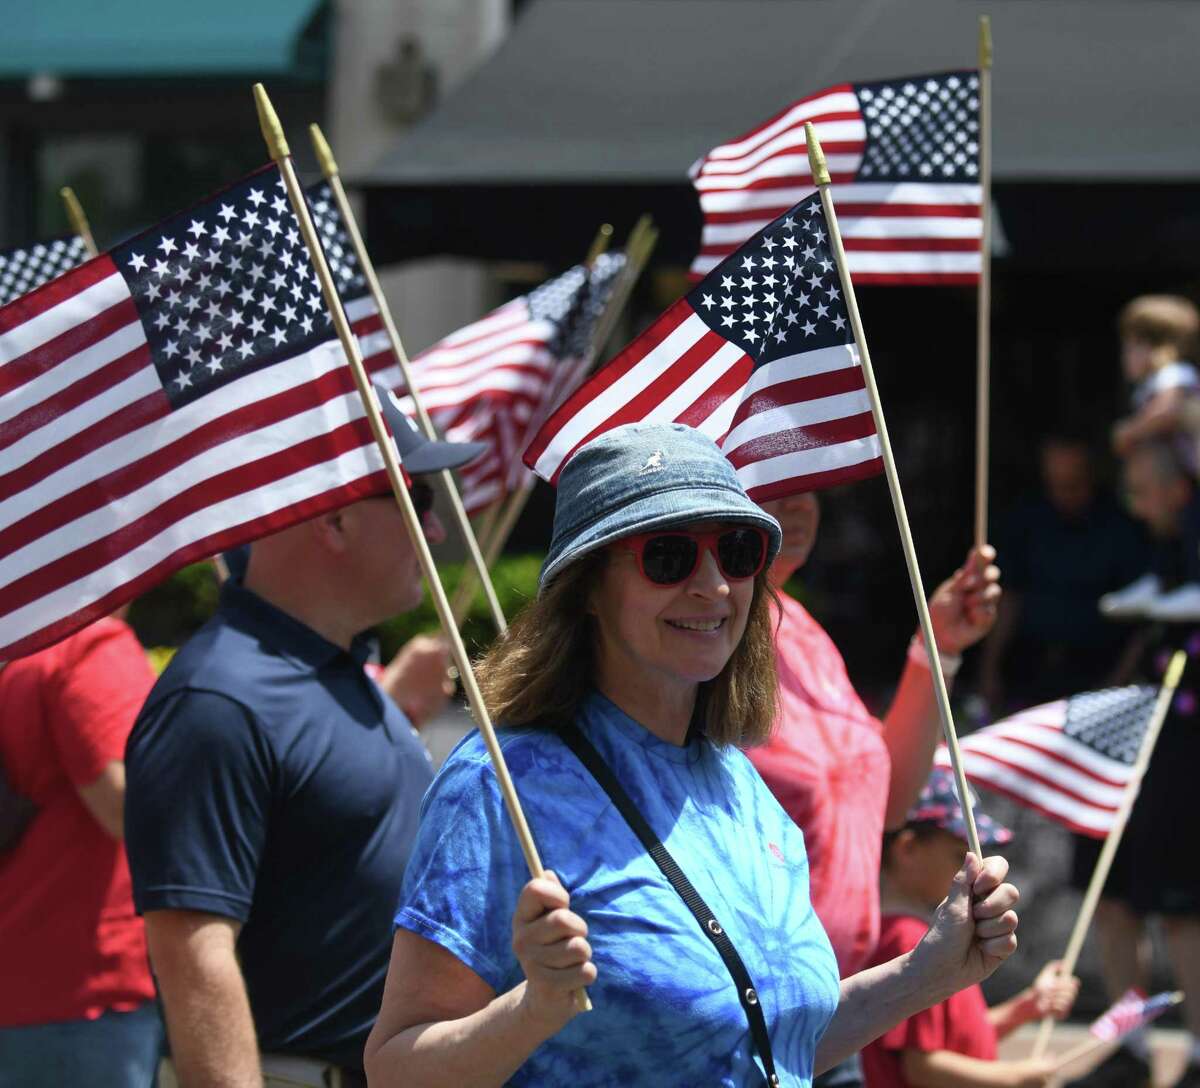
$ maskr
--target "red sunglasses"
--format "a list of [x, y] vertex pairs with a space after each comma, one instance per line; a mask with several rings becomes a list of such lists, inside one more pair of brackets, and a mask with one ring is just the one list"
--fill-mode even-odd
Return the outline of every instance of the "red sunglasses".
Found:
[[613, 546], [631, 551], [636, 558], [640, 574], [657, 587], [676, 585], [690, 578], [697, 568], [703, 552], [712, 552], [721, 573], [726, 579], [741, 580], [753, 577], [764, 568], [768, 550], [768, 538], [765, 529], [753, 526], [738, 526], [701, 532], [678, 530], [645, 533], [622, 539]]

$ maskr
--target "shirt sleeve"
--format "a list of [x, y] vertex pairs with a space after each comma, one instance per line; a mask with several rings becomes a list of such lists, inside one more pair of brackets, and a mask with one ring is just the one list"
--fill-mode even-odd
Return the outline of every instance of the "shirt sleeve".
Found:
[[142, 714], [126, 752], [127, 794], [125, 814], [125, 841], [133, 882], [135, 903], [139, 913], [163, 909], [182, 909], [209, 912], [244, 922], [249, 916], [259, 864], [266, 836], [275, 776], [275, 758], [251, 714], [238, 702], [216, 692], [187, 690], [171, 695]]
[[94, 783], [109, 762], [121, 760], [131, 728], [155, 678], [139, 642], [128, 627], [114, 621], [102, 622], [78, 635], [59, 663], [56, 681], [45, 686], [47, 722], [66, 777], [77, 787]]
[[519, 979], [519, 966], [511, 947], [511, 920], [519, 894], [530, 876], [506, 811], [494, 773], [486, 762], [463, 758], [446, 764], [423, 801], [419, 832], [405, 875], [395, 924], [447, 949], [501, 994]]
[[1152, 377], [1148, 385], [1148, 396], [1153, 396], [1171, 389], [1183, 389], [1196, 390], [1200, 385], [1200, 372], [1190, 363], [1177, 361], [1160, 368]]

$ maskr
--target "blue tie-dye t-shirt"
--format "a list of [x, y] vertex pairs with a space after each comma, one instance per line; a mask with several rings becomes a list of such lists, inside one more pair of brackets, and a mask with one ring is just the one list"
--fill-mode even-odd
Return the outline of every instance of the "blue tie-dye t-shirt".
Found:
[[[509, 1083], [517, 1085], [761, 1085], [765, 1081], [731, 977], [714, 947], [603, 791], [561, 739], [547, 731], [501, 730], [500, 740], [544, 865], [555, 870], [571, 895], [571, 908], [586, 920], [599, 978], [589, 991], [593, 1006], [536, 1050]], [[839, 990], [836, 959], [809, 901], [809, 875], [803, 837], [740, 751], [696, 739], [682, 748], [660, 740], [596, 693], [584, 705], [576, 722], [602, 755], [630, 797], [729, 933], [759, 992], [782, 1085], [809, 1086], [816, 1044], [836, 1008]], [[501, 994], [525, 977], [511, 947], [511, 917], [528, 871], [481, 737], [474, 732], [453, 751], [424, 799], [418, 837], [406, 872], [396, 924], [448, 949]]]

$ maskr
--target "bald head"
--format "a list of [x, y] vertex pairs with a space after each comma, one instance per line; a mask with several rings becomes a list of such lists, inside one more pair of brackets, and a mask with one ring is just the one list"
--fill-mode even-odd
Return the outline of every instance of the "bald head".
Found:
[[1073, 519], [1082, 515], [1095, 499], [1095, 482], [1089, 448], [1085, 442], [1067, 437], [1050, 437], [1042, 441], [1040, 453], [1042, 483], [1047, 499], [1064, 518]]
[[1126, 459], [1124, 469], [1124, 480], [1130, 508], [1134, 516], [1145, 523], [1153, 535], [1159, 537], [1172, 537], [1178, 535], [1181, 514], [1193, 497], [1194, 483], [1183, 468], [1177, 456], [1168, 444], [1161, 442], [1150, 442], [1139, 445]]
[[[245, 586], [340, 646], [348, 646], [352, 638], [364, 629], [419, 606], [422, 596], [421, 570], [398, 507], [391, 495], [361, 501], [316, 517], [254, 543], [245, 577]], [[445, 535], [437, 516], [431, 512], [424, 519], [425, 536], [432, 543], [440, 542]]]

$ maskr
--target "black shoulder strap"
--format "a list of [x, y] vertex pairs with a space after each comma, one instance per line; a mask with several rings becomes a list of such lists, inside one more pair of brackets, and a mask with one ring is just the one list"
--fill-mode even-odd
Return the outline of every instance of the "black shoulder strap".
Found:
[[751, 1035], [767, 1074], [767, 1083], [773, 1088], [781, 1083], [775, 1071], [767, 1026], [753, 981], [728, 934], [633, 803], [597, 750], [573, 723], [558, 726], [556, 731], [604, 790], [666, 878], [696, 919], [702, 931], [713, 943], [733, 980], [749, 1024]]

